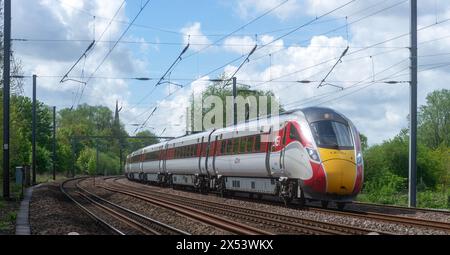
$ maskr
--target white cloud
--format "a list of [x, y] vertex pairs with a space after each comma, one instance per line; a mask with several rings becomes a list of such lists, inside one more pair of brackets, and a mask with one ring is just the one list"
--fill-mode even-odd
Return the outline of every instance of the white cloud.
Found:
[[190, 49], [197, 50], [199, 50], [206, 47], [206, 45], [211, 43], [209, 39], [202, 33], [201, 29], [201, 25], [199, 22], [195, 22], [195, 23], [187, 25], [180, 30], [184, 35], [183, 36], [183, 40], [184, 44], [190, 43]]
[[[263, 1], [255, 0], [237, 0], [238, 11], [239, 15], [243, 18], [247, 19], [263, 13], [281, 4], [285, 0], [267, 0]], [[290, 0], [274, 10], [271, 14], [282, 20], [289, 18], [299, 13], [301, 7], [299, 1], [295, 0]]]
[[253, 48], [255, 44], [255, 40], [248, 36], [239, 37], [235, 36], [231, 36], [233, 37], [229, 37], [224, 40], [224, 48], [229, 51], [237, 53], [242, 55], [247, 53]]
[[[371, 144], [380, 142], [391, 137], [407, 126], [409, 88], [407, 83], [360, 85], [351, 88], [356, 82], [367, 78], [371, 82], [373, 71], [378, 72], [402, 60], [407, 60], [374, 77], [379, 80], [408, 67], [408, 36], [353, 54], [352, 52], [381, 41], [409, 32], [409, 5], [406, 3], [349, 26], [349, 42], [346, 41], [345, 30], [341, 30], [331, 35], [318, 35], [324, 31], [319, 29], [305, 46], [287, 46], [285, 41], [279, 40], [255, 52], [237, 75], [238, 80], [251, 84], [257, 89], [273, 90], [287, 108], [321, 105], [337, 109], [349, 117], [363, 133], [367, 135]], [[85, 1], [63, 0], [67, 5], [61, 5], [57, 2], [48, 0], [34, 1], [33, 0], [13, 1], [13, 38], [92, 39], [93, 18], [68, 6], [89, 10], [99, 16], [112, 17], [122, 1]], [[17, 57], [23, 60], [25, 74], [63, 74], [88, 46], [89, 42], [41, 43], [14, 42], [13, 47]], [[160, 101], [159, 109], [152, 118], [153, 123], [160, 123], [154, 131], [158, 134], [166, 127], [165, 135], [179, 135], [185, 131], [185, 108], [193, 91], [200, 92], [209, 84], [207, 76], [182, 89], [168, 99]], [[138, 123], [148, 116], [141, 114], [143, 109], [132, 105], [128, 83], [122, 80], [92, 80], [86, 88], [82, 102], [108, 105], [112, 110], [116, 99], [122, 101], [127, 114], [122, 115], [123, 121]], [[131, 74], [150, 72], [147, 61], [123, 45], [119, 45], [95, 76], [127, 76]], [[291, 0], [271, 14], [284, 22], [295, 15], [308, 15], [312, 17], [322, 14], [348, 1], [347, 0], [329, 1], [310, 0], [303, 2]], [[54, 104], [69, 104], [79, 84], [73, 83], [59, 84], [57, 79], [38, 78], [39, 98]], [[447, 87], [450, 80], [450, 71], [448, 67], [419, 73], [419, 104], [425, 103], [425, 95], [434, 90]], [[437, 1], [437, 8], [425, 1], [419, 1], [419, 28], [450, 17], [450, 1]], [[369, 0], [356, 2], [329, 16], [342, 17], [361, 11], [372, 5], [379, 4], [354, 16], [349, 16], [349, 22], [393, 4], [389, 1]], [[252, 18], [279, 4], [281, 0], [258, 1], [254, 0], [242, 0], [237, 3], [237, 9], [242, 18]], [[215, 47], [215, 53], [222, 49], [226, 54], [238, 55], [249, 52], [256, 40], [248, 36], [233, 36], [224, 41], [225, 47]], [[184, 43], [190, 42], [193, 50], [201, 49], [212, 42], [203, 33], [199, 21], [181, 28]], [[98, 44], [87, 60], [73, 71], [73, 75], [80, 76], [84, 64], [84, 74], [89, 76], [109, 49], [110, 44]], [[450, 47], [450, 36], [443, 39], [419, 45], [419, 55], [446, 53]], [[347, 45], [351, 46], [347, 54], [326, 80], [333, 84], [349, 88], [343, 91], [331, 86], [317, 88], [318, 82], [307, 83], [285, 82], [300, 80], [321, 81]], [[450, 27], [445, 23], [418, 32], [419, 42], [450, 35]], [[105, 36], [109, 40], [116, 40], [125, 25], [113, 22], [109, 31]], [[419, 58], [419, 65], [433, 63], [448, 62], [448, 55]], [[97, 18], [95, 22], [97, 39], [109, 20]], [[273, 41], [273, 35], [258, 35], [257, 42], [259, 47]], [[322, 28], [326, 31], [339, 25], [327, 22]], [[225, 67], [223, 71], [230, 73], [237, 68], [237, 64]], [[116, 19], [126, 20], [125, 7]], [[391, 79], [408, 80], [409, 76], [405, 75]], [[258, 81], [271, 79], [275, 80], [264, 84]], [[26, 93], [30, 94], [29, 83], [26, 87]], [[409, 73], [406, 68], [401, 74]], [[372, 58], [375, 67], [372, 71]], [[140, 50], [146, 52], [145, 47]]]
[[[184, 133], [186, 129], [186, 109], [190, 106], [190, 102], [192, 94], [197, 95], [201, 94], [211, 82], [209, 81], [210, 77], [206, 76], [193, 81], [188, 87], [179, 89], [174, 93], [172, 90], [172, 96], [168, 99], [161, 100], [155, 103], [159, 108], [151, 118], [151, 123], [159, 123], [158, 125], [152, 126], [155, 133], [160, 134], [165, 129], [164, 135], [179, 135]], [[147, 113], [139, 119], [144, 119], [148, 117]], [[138, 113], [134, 113], [135, 116]]]
[[[86, 10], [97, 16], [95, 20], [95, 37], [98, 41], [102, 33], [109, 23], [108, 17], [113, 17], [122, 2], [121, 0], [105, 1], [100, 0], [92, 1], [80, 1], [68, 0], [56, 1], [44, 0], [40, 1], [29, 0], [13, 1], [12, 24], [13, 38], [70, 40], [86, 39], [86, 42], [71, 41], [59, 42], [22, 42], [12, 43], [17, 58], [22, 60], [24, 75], [38, 74], [38, 96], [41, 101], [60, 107], [70, 107], [74, 102], [74, 95], [81, 92], [81, 84], [69, 81], [60, 84], [59, 79], [71, 67], [84, 51], [94, 37], [94, 19], [86, 13]], [[91, 79], [86, 87], [81, 101], [96, 105], [105, 105], [113, 110], [116, 98], [126, 105], [130, 95], [128, 84], [124, 80], [110, 79]], [[147, 69], [148, 62], [140, 56], [136, 56], [126, 45], [119, 44], [112, 52], [94, 76], [116, 77], [142, 72]], [[111, 43], [102, 43], [98, 42], [87, 58], [80, 61], [69, 75], [83, 81], [92, 74], [111, 47]], [[124, 23], [112, 22], [101, 40], [116, 40], [125, 28]], [[127, 20], [125, 3], [115, 18], [119, 20]], [[30, 94], [29, 84], [25, 84], [25, 96]], [[44, 77], [43, 76], [54, 75], [61, 76], [53, 78]], [[77, 77], [83, 75], [85, 79]]]

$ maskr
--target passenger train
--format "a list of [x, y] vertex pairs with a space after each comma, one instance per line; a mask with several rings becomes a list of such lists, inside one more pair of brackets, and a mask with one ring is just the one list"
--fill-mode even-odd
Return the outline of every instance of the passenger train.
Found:
[[202, 192], [216, 192], [223, 195], [238, 192], [244, 192], [253, 194], [260, 198], [264, 195], [279, 196], [288, 204], [295, 199], [302, 207], [306, 200], [313, 201], [317, 200], [322, 202], [322, 206], [326, 208], [330, 201], [336, 202], [338, 208], [343, 209], [346, 203], [353, 201], [362, 188], [363, 178], [363, 160], [359, 132], [349, 119], [332, 109], [319, 107], [312, 107], [290, 111], [277, 116], [277, 122], [273, 116], [263, 120], [253, 120], [237, 125], [184, 136], [142, 148], [127, 156], [125, 174], [128, 179], [174, 187], [190, 187]]

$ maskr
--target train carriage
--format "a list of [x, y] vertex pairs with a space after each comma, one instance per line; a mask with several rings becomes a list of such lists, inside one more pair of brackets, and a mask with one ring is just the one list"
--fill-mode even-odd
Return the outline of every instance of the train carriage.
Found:
[[188, 186], [205, 192], [214, 191], [221, 193], [240, 191], [258, 194], [267, 194], [279, 196], [287, 202], [297, 198], [303, 205], [305, 199], [322, 201], [325, 207], [329, 201], [335, 201], [341, 209], [345, 203], [353, 200], [362, 187], [363, 175], [362, 153], [358, 131], [349, 119], [333, 110], [326, 108], [313, 107], [288, 112], [276, 117], [254, 120], [228, 127], [185, 136], [150, 146], [132, 153], [127, 159], [125, 170], [128, 179], [162, 183], [174, 186]]

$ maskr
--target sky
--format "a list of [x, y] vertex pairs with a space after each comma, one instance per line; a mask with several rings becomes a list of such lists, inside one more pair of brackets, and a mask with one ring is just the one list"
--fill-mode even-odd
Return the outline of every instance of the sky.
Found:
[[[138, 125], [144, 123], [146, 128], [158, 135], [177, 136], [185, 134], [185, 115], [191, 93], [200, 92], [210, 84], [209, 79], [213, 79], [224, 73], [228, 77], [235, 71], [256, 43], [257, 49], [236, 75], [238, 83], [249, 84], [251, 88], [273, 91], [285, 109], [313, 106], [323, 106], [335, 109], [351, 119], [358, 129], [368, 137], [369, 144], [376, 144], [392, 137], [408, 126], [407, 117], [409, 110], [409, 27], [410, 9], [408, 0], [265, 0], [198, 0], [194, 1], [130, 0], [14, 0], [12, 4], [12, 49], [22, 65], [23, 75], [37, 74], [37, 99], [58, 109], [74, 107], [80, 104], [104, 105], [114, 110], [116, 99], [122, 108], [120, 117], [131, 136]], [[418, 2], [418, 104], [426, 104], [426, 95], [432, 91], [450, 87], [450, 0], [431, 0]], [[188, 50], [160, 85], [154, 86], [189, 42]], [[24, 80], [24, 96], [31, 96], [32, 86], [30, 78]], [[69, 74], [67, 81], [59, 82], [79, 58], [78, 63]], [[332, 70], [323, 86], [317, 87], [336, 62], [337, 66]], [[95, 38], [96, 44], [83, 56], [85, 51]], [[337, 62], [347, 47], [347, 53]], [[145, 81], [133, 78], [151, 78]], [[295, 81], [311, 81], [303, 84]], [[155, 107], [156, 111], [148, 118]]]

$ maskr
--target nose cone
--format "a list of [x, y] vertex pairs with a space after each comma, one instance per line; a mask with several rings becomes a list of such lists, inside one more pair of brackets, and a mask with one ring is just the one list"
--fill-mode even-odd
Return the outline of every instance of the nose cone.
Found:
[[326, 149], [320, 148], [319, 150], [326, 176], [327, 183], [327, 187], [326, 192], [328, 193], [340, 195], [349, 195], [353, 193], [355, 182], [356, 174], [356, 166], [354, 150], [342, 150]]

